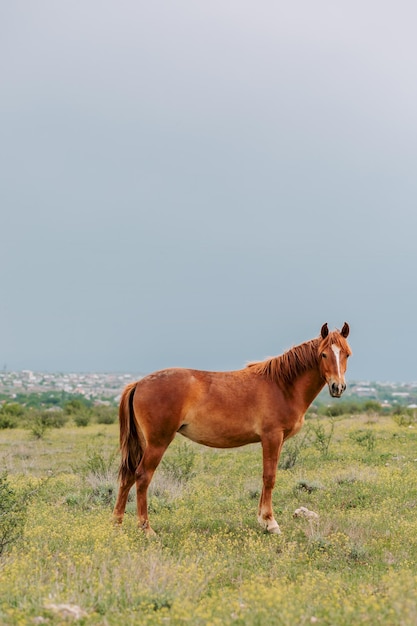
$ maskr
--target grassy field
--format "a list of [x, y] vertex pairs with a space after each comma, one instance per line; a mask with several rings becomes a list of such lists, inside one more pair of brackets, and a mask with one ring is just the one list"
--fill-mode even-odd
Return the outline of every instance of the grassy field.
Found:
[[[155, 477], [150, 496], [150, 520], [159, 536], [148, 541], [136, 528], [134, 499], [130, 500], [122, 528], [114, 528], [110, 522], [116, 487], [118, 430], [116, 424], [52, 429], [36, 440], [27, 430], [0, 430], [0, 469], [17, 502], [28, 492], [24, 532], [0, 556], [0, 623], [7, 625], [27, 624], [150, 625], [227, 625], [310, 624], [329, 625], [366, 624], [417, 625], [417, 424], [400, 424], [389, 417], [352, 416], [333, 420], [311, 418], [298, 436], [286, 444], [274, 494], [275, 514], [283, 532], [281, 536], [265, 535], [255, 519], [262, 475], [260, 447], [256, 445], [229, 451], [210, 450], [176, 438]], [[318, 514], [318, 520], [294, 516], [295, 510], [303, 506]]]

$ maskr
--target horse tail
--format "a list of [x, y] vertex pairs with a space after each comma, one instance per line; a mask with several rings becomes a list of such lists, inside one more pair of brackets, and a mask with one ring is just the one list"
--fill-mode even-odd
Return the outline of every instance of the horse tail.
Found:
[[122, 394], [119, 407], [120, 446], [121, 460], [119, 470], [119, 480], [123, 481], [133, 474], [139, 464], [143, 451], [134, 413], [133, 398], [136, 388], [137, 383], [135, 382], [126, 386]]

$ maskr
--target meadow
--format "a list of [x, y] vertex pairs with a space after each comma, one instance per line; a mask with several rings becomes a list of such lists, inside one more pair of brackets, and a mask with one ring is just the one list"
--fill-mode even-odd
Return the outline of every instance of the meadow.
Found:
[[[46, 624], [125, 625], [289, 625], [308, 624], [331, 625], [364, 624], [417, 625], [417, 424], [415, 420], [365, 414], [307, 418], [303, 431], [285, 445], [277, 476], [273, 507], [283, 535], [266, 535], [255, 520], [262, 476], [260, 446], [253, 445], [233, 450], [214, 450], [194, 445], [177, 436], [157, 471], [150, 492], [150, 520], [158, 536], [149, 540], [137, 530], [133, 492], [122, 527], [111, 525], [111, 514], [116, 495], [118, 424], [89, 424], [83, 427], [71, 422], [35, 437], [30, 431], [17, 428], [0, 430], [0, 469], [4, 494], [15, 503], [8, 512], [0, 507], [3, 532], [17, 531], [0, 555], [0, 623], [6, 625]], [[319, 515], [313, 518], [293, 516], [301, 506]]]

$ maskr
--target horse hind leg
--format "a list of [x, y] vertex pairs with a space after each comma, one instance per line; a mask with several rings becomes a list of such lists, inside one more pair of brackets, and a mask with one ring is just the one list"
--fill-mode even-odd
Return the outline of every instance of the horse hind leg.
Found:
[[116, 503], [113, 512], [113, 519], [116, 524], [121, 524], [122, 522], [130, 490], [133, 485], [135, 481], [135, 474], [132, 472], [125, 472], [120, 479], [120, 483]]
[[140, 429], [135, 420], [133, 404], [134, 395], [137, 383], [133, 383], [127, 386], [123, 392], [119, 407], [120, 449], [121, 455], [121, 459], [119, 471], [119, 488], [116, 502], [113, 513], [113, 518], [116, 523], [122, 523], [129, 493], [135, 481], [135, 470], [139, 463], [142, 455], [142, 441], [143, 437]]
[[119, 471], [119, 488], [116, 503], [113, 512], [113, 519], [116, 524], [121, 524], [123, 519], [129, 494], [130, 491], [135, 481], [135, 473], [134, 469], [139, 464], [142, 453], [142, 449], [137, 437], [128, 438], [124, 457], [122, 454], [122, 459]]
[[157, 445], [152, 445], [148, 443], [143, 454], [141, 461], [135, 473], [137, 504], [138, 526], [149, 536], [156, 535], [149, 523], [148, 513], [147, 492], [155, 471], [159, 464], [171, 440], [166, 443]]

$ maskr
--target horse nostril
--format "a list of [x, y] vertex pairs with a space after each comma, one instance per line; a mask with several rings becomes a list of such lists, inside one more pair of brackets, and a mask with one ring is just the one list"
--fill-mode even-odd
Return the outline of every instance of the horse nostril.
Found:
[[330, 387], [332, 395], [339, 396], [345, 391], [346, 387], [346, 384], [342, 383], [332, 382]]

